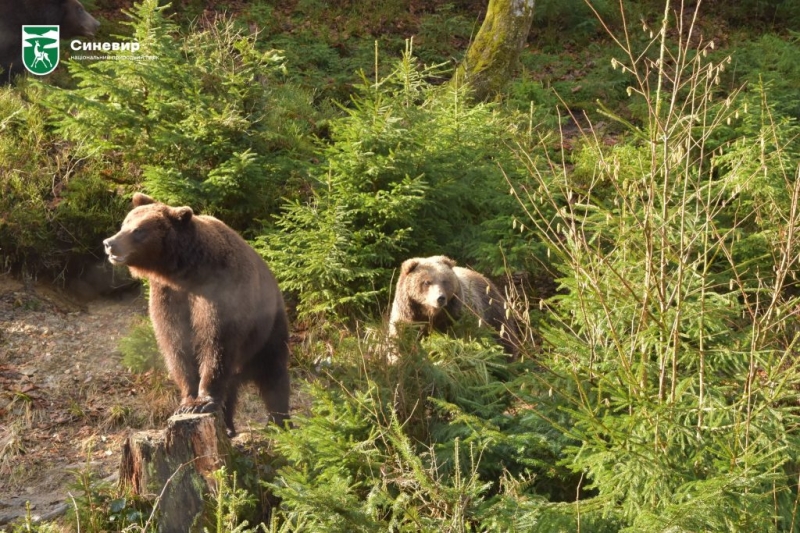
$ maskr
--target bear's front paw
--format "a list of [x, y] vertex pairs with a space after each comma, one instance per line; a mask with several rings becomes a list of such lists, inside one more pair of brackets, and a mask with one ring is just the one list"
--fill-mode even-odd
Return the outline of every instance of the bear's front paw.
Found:
[[184, 400], [175, 412], [175, 414], [192, 414], [213, 413], [221, 410], [223, 405], [212, 397], [201, 397], [194, 399], [188, 399]]

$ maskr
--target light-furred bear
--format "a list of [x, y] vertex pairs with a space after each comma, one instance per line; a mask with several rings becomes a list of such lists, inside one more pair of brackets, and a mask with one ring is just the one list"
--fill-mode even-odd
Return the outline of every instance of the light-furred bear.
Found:
[[389, 322], [389, 335], [396, 338], [399, 324], [426, 321], [431, 329], [444, 332], [459, 318], [466, 313], [471, 313], [497, 331], [498, 340], [511, 357], [516, 357], [519, 347], [519, 335], [517, 326], [507, 313], [507, 303], [496, 286], [484, 276], [473, 270], [457, 266], [455, 261], [445, 256], [434, 256], [426, 258], [412, 258], [403, 262], [397, 284]]
[[105, 250], [112, 265], [127, 265], [134, 277], [148, 279], [150, 288], [149, 311], [157, 341], [172, 378], [180, 389], [182, 399], [176, 413], [203, 413], [221, 410], [230, 436], [235, 434], [234, 418], [239, 388], [245, 382], [255, 383], [273, 421], [282, 426], [289, 414], [290, 379], [288, 371], [289, 353], [289, 329], [283, 298], [275, 279], [265, 262], [236, 232], [215, 217], [195, 215], [190, 207], [171, 207], [137, 192], [133, 198], [133, 208], [124, 219], [120, 232], [104, 241]]

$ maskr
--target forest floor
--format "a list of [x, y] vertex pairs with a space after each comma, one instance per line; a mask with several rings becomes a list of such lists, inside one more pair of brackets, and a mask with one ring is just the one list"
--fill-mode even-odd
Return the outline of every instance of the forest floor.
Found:
[[[49, 520], [64, 515], [74, 498], [80, 497], [82, 481], [114, 483], [117, 479], [122, 445], [128, 435], [135, 430], [163, 427], [178, 401], [177, 391], [163, 370], [134, 374], [123, 366], [117, 343], [146, 312], [146, 300], [136, 290], [120, 297], [81, 302], [59, 289], [40, 283], [26, 284], [7, 275], [0, 275], [0, 527], [25, 515], [27, 501], [34, 519]], [[237, 422], [240, 433], [236, 440], [247, 439], [254, 428], [247, 423], [265, 423], [266, 414], [254, 393], [244, 395]]]

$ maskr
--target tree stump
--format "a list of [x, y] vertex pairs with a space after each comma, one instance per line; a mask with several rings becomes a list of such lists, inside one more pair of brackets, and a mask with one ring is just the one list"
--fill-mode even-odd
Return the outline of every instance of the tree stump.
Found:
[[158, 530], [163, 533], [200, 531], [205, 498], [214, 487], [215, 482], [211, 474], [223, 466], [229, 466], [231, 444], [220, 418], [214, 414], [187, 414], [170, 417], [166, 430], [143, 431], [132, 434], [123, 445], [120, 469], [120, 484], [136, 495], [155, 499], [154, 504]]

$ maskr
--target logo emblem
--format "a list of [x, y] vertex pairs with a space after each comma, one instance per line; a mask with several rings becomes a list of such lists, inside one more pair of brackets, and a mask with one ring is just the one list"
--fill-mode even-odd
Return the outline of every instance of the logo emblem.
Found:
[[60, 56], [59, 41], [59, 25], [22, 25], [22, 60], [24, 65], [29, 72], [36, 75], [46, 75], [53, 71], [58, 64]]

